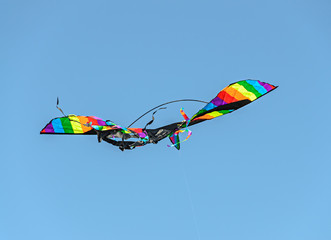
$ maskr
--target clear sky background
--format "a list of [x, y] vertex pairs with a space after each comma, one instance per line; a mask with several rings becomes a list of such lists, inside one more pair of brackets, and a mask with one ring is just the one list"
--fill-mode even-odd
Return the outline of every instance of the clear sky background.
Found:
[[[330, 152], [331, 40], [330, 1], [180, 1], [30, 1], [0, 0], [0, 98], [2, 126], [0, 144], [0, 240], [87, 240], [91, 239], [110, 240], [218, 240], [222, 239], [233, 240], [331, 240], [331, 161]], [[223, 88], [233, 82], [247, 78], [256, 79], [280, 86], [277, 90], [236, 112], [192, 127], [193, 135], [182, 147], [180, 151], [167, 147], [168, 139], [130, 151], [122, 152], [108, 143], [97, 143], [96, 136], [60, 136], [40, 135], [39, 131], [53, 118], [62, 115], [55, 107], [57, 95], [66, 114], [94, 115], [127, 126], [141, 114], [155, 106], [168, 101], [185, 98], [193, 98], [209, 101]], [[204, 106], [199, 103], [178, 103], [158, 112], [153, 128], [182, 119], [179, 110], [182, 106], [190, 117]], [[150, 114], [134, 125], [141, 128], [151, 119]]]

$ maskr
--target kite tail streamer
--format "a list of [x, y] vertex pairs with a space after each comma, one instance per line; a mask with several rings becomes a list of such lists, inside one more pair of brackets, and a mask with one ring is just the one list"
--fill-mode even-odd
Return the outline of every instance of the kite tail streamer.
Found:
[[181, 115], [183, 116], [187, 123], [187, 126], [189, 124], [190, 120], [190, 119], [183, 110], [183, 108], [181, 108], [180, 111]]
[[[180, 112], [185, 120], [182, 126], [185, 126], [185, 129], [180, 129], [176, 131], [169, 136], [170, 140], [173, 144], [171, 145], [166, 145], [169, 147], [176, 147], [179, 151], [180, 147], [180, 143], [187, 141], [191, 136], [192, 135], [192, 131], [191, 131], [186, 127], [188, 126], [190, 122], [190, 118], [186, 115], [182, 107], [180, 110]], [[185, 140], [181, 141], [179, 139], [179, 133], [185, 133], [183, 132], [188, 132], [188, 134]]]
[[[169, 137], [171, 141], [174, 144], [170, 145], [166, 145], [169, 147], [176, 147], [179, 151], [180, 146], [180, 142], [181, 143], [186, 141], [191, 137], [192, 133], [193, 132], [188, 129], [183, 129], [185, 130], [178, 130], [175, 132]], [[185, 133], [183, 132], [188, 132], [188, 134], [185, 140], [181, 141], [179, 141], [179, 133]]]
[[152, 120], [146, 124], [144, 128], [143, 129], [144, 132], [149, 124], [150, 126], [154, 121], [155, 120], [154, 116], [159, 110], [166, 109], [166, 107], [161, 107], [163, 108], [160, 108], [153, 112], [152, 116]]
[[57, 96], [57, 103], [56, 108], [62, 113], [65, 118], [66, 116], [63, 111], [59, 106], [58, 108], [59, 103], [59, 99]]

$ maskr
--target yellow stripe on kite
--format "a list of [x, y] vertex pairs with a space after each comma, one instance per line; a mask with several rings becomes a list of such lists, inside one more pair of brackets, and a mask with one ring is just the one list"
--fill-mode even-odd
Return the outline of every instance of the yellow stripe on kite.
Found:
[[215, 111], [210, 113], [209, 113], [197, 118], [196, 120], [209, 120], [223, 115], [225, 114], [217, 111]]
[[228, 88], [232, 88], [236, 90], [246, 97], [251, 101], [253, 101], [257, 99], [256, 95], [253, 93], [248, 91], [241, 85], [237, 83], [232, 85]]
[[224, 115], [224, 113], [221, 113], [217, 111], [216, 111], [206, 114], [214, 118]]
[[79, 134], [84, 133], [83, 128], [82, 130], [82, 126], [80, 122], [80, 121], [76, 115], [69, 115], [68, 117], [70, 120], [74, 134]]

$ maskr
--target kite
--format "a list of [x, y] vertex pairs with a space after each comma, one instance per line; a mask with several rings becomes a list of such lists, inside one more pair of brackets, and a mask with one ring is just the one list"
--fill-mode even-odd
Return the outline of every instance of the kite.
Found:
[[[229, 85], [219, 92], [217, 96], [209, 102], [205, 102], [200, 100], [188, 99], [176, 100], [162, 104], [150, 110], [142, 115], [127, 127], [119, 125], [109, 120], [104, 120], [94, 116], [65, 115], [60, 107], [58, 107], [59, 101], [57, 98], [57, 108], [61, 111], [64, 116], [52, 119], [41, 131], [40, 134], [58, 134], [81, 135], [97, 135], [98, 142], [104, 141], [113, 145], [118, 146], [120, 150], [131, 150], [137, 147], [143, 146], [150, 143], [157, 143], [168, 136], [172, 144], [168, 147], [174, 147], [179, 150], [180, 148], [180, 143], [186, 141], [192, 134], [188, 127], [232, 112], [254, 101], [277, 88], [276, 86], [256, 80], [242, 80]], [[184, 119], [183, 121], [174, 123], [154, 129], [146, 128], [154, 122], [154, 114], [159, 110], [165, 108], [159, 108], [165, 105], [182, 101], [192, 101], [206, 103], [206, 105], [190, 118], [185, 113], [181, 108], [180, 112]], [[144, 128], [132, 128], [131, 126], [141, 118], [156, 109], [152, 115], [152, 120], [146, 124]], [[187, 131], [187, 136], [184, 141], [180, 141], [179, 134]]]

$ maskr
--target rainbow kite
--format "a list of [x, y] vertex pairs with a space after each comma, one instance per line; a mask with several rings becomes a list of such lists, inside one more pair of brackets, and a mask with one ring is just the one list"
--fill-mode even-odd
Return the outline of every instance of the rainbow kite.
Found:
[[[118, 147], [122, 150], [143, 146], [149, 143], [156, 143], [168, 136], [172, 144], [167, 146], [180, 149], [180, 145], [179, 134], [185, 132], [189, 133], [184, 141], [186, 141], [192, 134], [188, 127], [232, 112], [252, 102], [277, 88], [277, 86], [255, 80], [243, 80], [231, 84], [218, 93], [218, 95], [208, 103], [200, 100], [188, 99], [176, 100], [162, 104], [152, 109], [145, 113], [127, 127], [120, 126], [106, 119], [106, 121], [94, 116], [87, 116], [65, 115], [61, 109], [57, 106], [58, 109], [63, 113], [64, 117], [53, 118], [41, 131], [40, 134], [58, 134], [81, 135], [97, 135], [99, 143], [103, 140]], [[158, 110], [154, 111], [151, 121], [143, 128], [130, 128], [134, 123], [147, 114], [156, 109], [165, 109], [159, 107], [172, 103], [182, 101], [191, 101], [207, 103], [207, 105], [190, 118], [185, 113], [182, 109], [180, 111], [185, 120], [154, 129], [147, 129], [147, 126], [152, 124], [154, 120], [154, 115]]]

